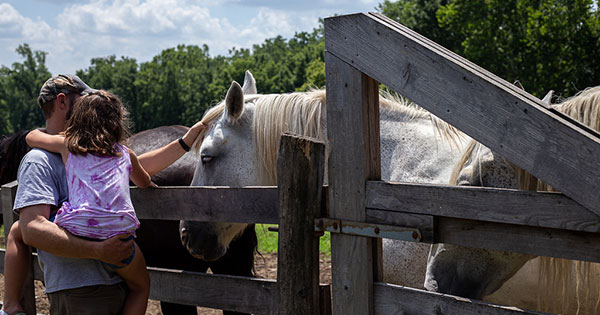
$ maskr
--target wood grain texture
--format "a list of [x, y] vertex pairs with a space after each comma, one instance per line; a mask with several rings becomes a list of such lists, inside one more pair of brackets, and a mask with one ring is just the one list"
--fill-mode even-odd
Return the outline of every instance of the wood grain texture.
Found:
[[600, 180], [600, 141], [595, 133], [570, 122], [546, 109], [539, 99], [510, 87], [508, 83], [464, 59], [444, 49], [403, 26], [377, 14], [357, 14], [330, 18], [325, 20], [325, 38], [327, 51], [360, 71], [395, 90], [471, 136], [542, 180], [556, 188], [595, 213], [600, 215]]
[[529, 227], [525, 226], [442, 217], [436, 217], [435, 243], [445, 243], [485, 249], [516, 252], [539, 256], [546, 256], [588, 261], [595, 262], [600, 262], [600, 233], [581, 232], [544, 228]]
[[600, 232], [600, 217], [575, 202], [561, 193], [524, 191], [508, 189], [423, 184], [401, 183], [392, 183], [369, 181], [367, 185], [367, 195], [366, 204], [368, 208], [411, 213], [460, 218], [485, 221], [580, 231], [591, 232]]
[[277, 284], [275, 280], [198, 273], [149, 267], [149, 271], [151, 279], [151, 287], [150, 298], [174, 303], [192, 305], [234, 311], [261, 314], [277, 314]]
[[218, 187], [161, 187], [159, 188], [143, 189], [131, 188], [131, 198], [137, 214], [140, 219], [186, 220], [212, 222], [218, 221], [227, 222], [279, 224], [279, 206], [277, 187], [248, 187], [240, 188]]
[[[331, 218], [355, 221], [364, 221], [365, 217], [364, 205], [365, 191], [365, 180], [379, 176], [369, 164], [378, 162], [379, 154], [371, 155], [374, 151], [374, 142], [379, 143], [379, 133], [375, 134], [370, 131], [374, 119], [378, 117], [378, 104], [372, 94], [379, 91], [371, 91], [377, 86], [371, 79], [336, 57], [326, 52], [325, 58], [326, 62], [327, 118], [328, 143], [331, 151], [328, 165], [329, 213]], [[368, 238], [331, 234], [332, 252], [332, 282], [333, 314], [372, 314], [372, 284], [380, 262], [373, 260], [378, 258], [376, 242]]]
[[374, 283], [375, 305], [375, 314], [388, 315], [396, 314], [445, 315], [479, 315], [483, 314], [492, 315], [541, 315], [546, 313], [519, 309], [515, 307], [509, 307], [448, 295], [405, 287], [382, 283]]
[[314, 221], [321, 211], [321, 202], [324, 166], [325, 143], [318, 141], [314, 141], [306, 137], [300, 137], [284, 134], [281, 138], [277, 166], [280, 209], [278, 248], [278, 262], [277, 275], [279, 290], [279, 314], [284, 315], [290, 314], [311, 315], [320, 313], [319, 300], [319, 239], [314, 232]]
[[17, 217], [13, 212], [13, 208], [16, 192], [18, 185], [16, 180], [12, 182], [2, 185], [0, 192], [0, 204], [2, 212], [3, 219], [3, 223], [5, 227], [4, 232], [4, 239], [6, 243], [10, 229], [10, 227], [17, 218]]

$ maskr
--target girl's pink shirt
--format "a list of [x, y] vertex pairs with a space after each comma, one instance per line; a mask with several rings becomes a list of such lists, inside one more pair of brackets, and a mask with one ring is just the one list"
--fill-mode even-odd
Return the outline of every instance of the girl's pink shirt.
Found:
[[65, 166], [69, 196], [69, 201], [64, 203], [56, 214], [55, 223], [76, 235], [97, 239], [106, 239], [118, 234], [126, 233], [135, 235], [135, 230], [140, 226], [132, 205], [129, 190], [129, 179], [132, 168], [128, 149], [124, 146], [117, 144], [122, 153], [121, 156], [97, 156], [93, 154], [76, 155], [70, 153]]

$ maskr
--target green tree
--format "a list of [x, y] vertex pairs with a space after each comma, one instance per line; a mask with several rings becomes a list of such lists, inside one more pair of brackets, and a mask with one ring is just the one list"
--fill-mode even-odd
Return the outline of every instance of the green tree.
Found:
[[520, 80], [529, 91], [538, 96], [543, 96], [547, 90], [552, 89], [570, 95], [586, 87], [600, 84], [600, 50], [598, 32], [598, 16], [592, 0], [545, 0], [541, 1], [507, 0], [468, 1], [456, 0], [437, 11], [440, 25], [458, 35], [462, 48], [459, 52], [469, 59], [507, 80]]
[[377, 8], [379, 12], [401, 23], [422, 35], [451, 50], [454, 50], [460, 46], [460, 42], [456, 42], [456, 38], [450, 31], [440, 27], [437, 17], [437, 11], [442, 7], [447, 5], [452, 0], [404, 0], [392, 1], [387, 0], [379, 4]]
[[256, 78], [258, 93], [282, 93], [297, 90], [305, 90], [311, 87], [323, 87], [325, 83], [324, 78], [325, 71], [324, 64], [324, 46], [323, 27], [321, 26], [310, 33], [306, 32], [296, 33], [293, 38], [287, 40], [280, 36], [266, 40], [261, 45], [254, 45], [252, 51], [245, 49], [231, 51], [230, 72], [235, 80], [243, 80], [243, 74], [246, 70], [250, 70]]
[[21, 44], [15, 51], [25, 60], [21, 63], [17, 62], [13, 63], [12, 68], [4, 66], [0, 67], [0, 108], [2, 111], [0, 115], [0, 133], [6, 134], [43, 125], [45, 121], [41, 110], [37, 105], [37, 98], [39, 94], [39, 90], [42, 85], [51, 75], [45, 65], [46, 53], [41, 51], [32, 51], [28, 44]]
[[215, 102], [215, 98], [211, 92], [211, 83], [221, 69], [222, 58], [210, 59], [208, 46], [204, 45], [204, 47], [179, 45], [175, 48], [163, 50], [160, 55], [155, 56], [151, 62], [142, 63], [135, 84], [139, 92], [139, 103], [136, 115], [141, 118], [138, 124], [138, 131], [162, 125], [181, 124], [189, 125], [199, 120], [207, 108]]
[[598, 10], [593, 0], [451, 0], [447, 1], [401, 0], [396, 2], [386, 1], [378, 7], [381, 12], [399, 21], [501, 77], [509, 81], [520, 80], [528, 91], [537, 96], [543, 96], [546, 91], [552, 89], [566, 95], [571, 95], [586, 87], [600, 84], [600, 27]]
[[80, 70], [76, 73], [82, 80], [95, 89], [103, 89], [108, 90], [119, 96], [129, 109], [131, 113], [131, 118], [134, 124], [134, 130], [143, 118], [137, 116], [140, 112], [138, 108], [138, 90], [135, 84], [138, 72], [138, 65], [135, 59], [126, 57], [122, 57], [118, 59], [113, 55], [108, 57], [92, 58], [90, 67], [84, 70]]

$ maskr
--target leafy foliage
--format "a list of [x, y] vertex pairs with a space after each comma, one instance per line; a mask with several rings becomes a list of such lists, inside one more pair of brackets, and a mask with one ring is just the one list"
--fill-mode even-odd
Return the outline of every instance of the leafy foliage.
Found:
[[40, 86], [51, 76], [45, 65], [46, 53], [41, 51], [32, 51], [28, 44], [24, 44], [19, 46], [16, 50], [21, 57], [25, 59], [22, 63], [14, 62], [11, 69], [5, 66], [0, 67], [0, 134], [6, 134], [13, 133], [20, 130], [44, 125], [44, 120], [43, 115], [37, 104], [37, 98], [39, 94]]
[[572, 95], [583, 88], [600, 84], [600, 22], [597, 7], [592, 0], [464, 0], [442, 1], [402, 0], [395, 2], [386, 1], [379, 7], [382, 12], [442, 44], [448, 48], [509, 81], [520, 80], [528, 91], [537, 96], [543, 96], [550, 88], [566, 95]]

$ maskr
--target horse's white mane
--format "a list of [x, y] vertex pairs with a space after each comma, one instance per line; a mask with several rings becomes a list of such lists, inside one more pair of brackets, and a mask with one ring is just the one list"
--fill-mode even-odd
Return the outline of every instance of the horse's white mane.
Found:
[[[578, 313], [581, 305], [587, 301], [596, 301], [594, 313], [598, 313], [600, 304], [600, 284], [597, 280], [600, 275], [599, 265], [580, 261], [573, 261], [559, 258], [541, 257], [540, 264], [538, 291], [538, 302], [542, 296], [547, 297], [549, 301], [554, 301], [554, 305], [538, 305], [539, 310], [565, 313], [569, 308], [569, 304], [567, 291], [571, 289], [568, 284], [576, 282]], [[600, 85], [582, 91], [558, 104], [550, 106], [595, 130], [600, 132]], [[540, 191], [553, 191], [553, 188], [534, 177], [529, 173], [510, 162], [518, 176], [520, 188], [526, 190], [532, 189]], [[466, 165], [472, 156], [478, 144], [473, 140], [468, 146], [452, 174], [450, 184], [456, 185], [459, 173]], [[573, 274], [576, 278], [574, 282], [572, 278]]]
[[[282, 133], [287, 132], [310, 137], [326, 142], [326, 126], [324, 106], [326, 101], [325, 90], [314, 90], [307, 92], [297, 92], [285, 94], [255, 95], [245, 95], [245, 103], [251, 102], [255, 104], [253, 123], [254, 129], [253, 139], [257, 156], [261, 159], [261, 182], [265, 185], [276, 185], [276, 166], [280, 137]], [[453, 144], [466, 136], [450, 125], [403, 97], [386, 92], [382, 92], [380, 96], [380, 112], [399, 113], [410, 118], [430, 118], [436, 133], [441, 140]], [[207, 111], [202, 120], [205, 124], [209, 125], [222, 116], [224, 109], [224, 101]], [[194, 148], [199, 149], [201, 141], [197, 141]], [[206, 130], [197, 138], [203, 140]]]

